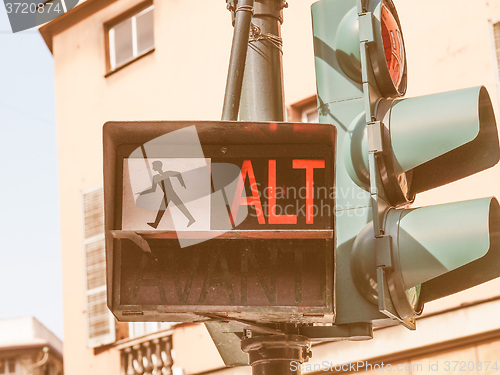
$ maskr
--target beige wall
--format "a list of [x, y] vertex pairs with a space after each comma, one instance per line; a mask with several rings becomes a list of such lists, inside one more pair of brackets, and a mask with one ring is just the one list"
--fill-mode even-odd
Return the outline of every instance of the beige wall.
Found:
[[[488, 89], [494, 106], [497, 118], [500, 114], [494, 63], [495, 59], [489, 20], [500, 17], [500, 3], [496, 1], [440, 1], [424, 0], [417, 3], [406, 0], [395, 0], [403, 29], [407, 53], [408, 67], [408, 96], [417, 96], [429, 93], [483, 85]], [[500, 196], [500, 164], [496, 167], [442, 188], [420, 194], [416, 201], [417, 205], [435, 204], [495, 195]]]
[[[155, 0], [155, 51], [105, 79], [105, 55], [103, 23], [136, 4], [137, 0], [120, 0], [54, 37], [53, 46], [55, 63], [62, 230], [65, 336], [65, 372], [72, 375], [103, 374], [117, 374], [119, 366], [118, 351], [108, 349], [97, 355], [86, 347], [85, 330], [84, 278], [81, 192], [102, 183], [102, 155], [101, 134], [102, 124], [110, 120], [152, 120], [199, 119], [218, 120], [221, 112], [232, 31], [229, 12], [225, 10], [223, 1], [192, 0]], [[500, 2], [484, 0], [466, 1], [446, 0], [396, 0], [405, 36], [408, 61], [408, 97], [481, 84], [487, 85], [498, 112], [494, 59], [488, 19], [500, 16]], [[285, 22], [283, 26], [284, 52], [285, 97], [288, 105], [315, 93], [314, 65], [309, 7], [311, 0], [293, 0], [285, 13]], [[437, 203], [500, 194], [500, 165], [491, 170], [447, 187], [423, 194], [417, 199], [417, 204]], [[191, 356], [194, 352], [213, 358], [206, 365], [212, 369], [220, 365], [220, 360], [213, 360], [214, 349], [207, 350], [210, 344], [205, 335], [198, 348], [186, 345], [191, 339], [180, 332], [176, 340], [179, 348], [188, 347], [187, 352], [178, 353], [178, 362], [196, 371], [200, 369]], [[500, 282], [496, 282], [478, 292], [470, 292], [465, 297], [452, 299], [443, 305], [439, 300], [429, 311], [435, 311], [453, 305], [498, 293]], [[399, 326], [393, 336], [397, 337], [403, 329]]]

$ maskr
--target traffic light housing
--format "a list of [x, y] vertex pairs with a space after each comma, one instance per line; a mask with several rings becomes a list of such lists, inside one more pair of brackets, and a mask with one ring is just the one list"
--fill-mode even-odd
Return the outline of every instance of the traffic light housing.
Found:
[[[495, 165], [498, 160], [498, 134], [493, 110], [487, 90], [482, 86], [406, 99], [381, 98], [375, 108], [375, 118], [384, 126], [380, 126], [382, 152], [378, 158], [381, 183], [386, 200], [392, 205], [397, 206], [413, 202], [416, 194], [468, 176]], [[368, 190], [369, 184], [368, 173], [367, 152], [368, 142], [365, 122], [360, 120], [351, 125], [348, 131], [361, 136], [348, 138], [345, 142], [345, 146], [352, 154], [347, 156], [351, 178]]]
[[[389, 209], [385, 216], [385, 224], [386, 234], [390, 240], [387, 244], [393, 252], [386, 279], [390, 298], [400, 318], [411, 318], [421, 313], [424, 303], [456, 293], [500, 276], [500, 208], [496, 198], [483, 198], [476, 200], [457, 202], [440, 205], [410, 209]], [[376, 240], [373, 234], [373, 224], [369, 223], [360, 231], [353, 245], [351, 259], [351, 266], [355, 284], [366, 299], [378, 303], [379, 294], [377, 277]]]
[[333, 123], [338, 129], [336, 187], [337, 263], [336, 284], [336, 324], [370, 321], [377, 327], [398, 321], [409, 328], [415, 328], [414, 318], [420, 314], [425, 303], [463, 290], [500, 276], [500, 237], [499, 205], [495, 198], [445, 204], [430, 207], [408, 208], [418, 193], [461, 179], [495, 165], [499, 159], [498, 131], [490, 98], [484, 86], [412, 98], [404, 98], [407, 82], [407, 68], [402, 28], [392, 0], [322, 0], [312, 5], [315, 59], [320, 122]]
[[[105, 221], [108, 306], [119, 321], [162, 321], [203, 322], [227, 320], [250, 326], [250, 323], [325, 323], [334, 320], [334, 217], [331, 213], [334, 205], [335, 127], [323, 124], [311, 124], [190, 121], [161, 121], [157, 122], [107, 122], [103, 128]], [[320, 201], [326, 214], [317, 215], [314, 205]], [[318, 188], [326, 194], [318, 196], [315, 192]], [[167, 174], [167, 178], [158, 181], [160, 174]]]

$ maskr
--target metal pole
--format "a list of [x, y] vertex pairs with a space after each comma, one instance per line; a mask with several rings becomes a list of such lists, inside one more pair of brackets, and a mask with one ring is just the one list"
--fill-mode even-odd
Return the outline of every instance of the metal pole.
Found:
[[234, 31], [225, 92], [222, 120], [227, 121], [237, 121], [238, 117], [245, 65], [247, 54], [251, 22], [252, 20], [254, 0], [240, 0], [234, 12]]
[[281, 25], [283, 21], [282, 14], [282, 9], [288, 5], [282, 0], [256, 0], [254, 4], [254, 13], [246, 62], [240, 110], [240, 120], [245, 121], [283, 121], [285, 117], [283, 86]]
[[[285, 0], [237, 0], [234, 12], [234, 33], [223, 108], [222, 120], [237, 120], [239, 109], [241, 121], [283, 121], [285, 116], [283, 91], [282, 42], [281, 38], [282, 10], [287, 5]], [[310, 342], [308, 338], [298, 335], [265, 335], [244, 338], [241, 343], [242, 352], [248, 353], [253, 375], [301, 375], [300, 365], [311, 357]], [[242, 85], [243, 71], [244, 77]]]
[[[285, 114], [283, 87], [282, 50], [281, 28], [283, 8], [287, 6], [286, 2], [282, 0], [255, 0], [252, 24], [246, 62], [240, 110], [240, 120], [245, 121], [284, 121]], [[252, 375], [301, 375], [300, 365], [308, 360], [311, 355], [309, 338], [298, 335], [284, 335], [268, 335], [244, 338], [241, 343], [242, 351], [249, 354], [249, 362], [252, 367]]]
[[311, 354], [309, 339], [303, 336], [297, 335], [274, 335], [272, 336], [264, 336], [249, 338], [242, 341], [242, 350], [248, 354], [253, 375], [301, 375], [301, 364], [307, 361]]

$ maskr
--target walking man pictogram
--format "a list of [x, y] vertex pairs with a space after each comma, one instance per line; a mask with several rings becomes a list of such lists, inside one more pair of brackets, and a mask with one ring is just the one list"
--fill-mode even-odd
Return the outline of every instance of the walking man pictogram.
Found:
[[139, 195], [145, 195], [156, 191], [156, 187], [159, 185], [163, 192], [163, 198], [158, 211], [155, 221], [147, 224], [155, 229], [157, 228], [165, 212], [169, 202], [173, 202], [186, 217], [189, 221], [187, 227], [191, 225], [196, 221], [174, 190], [171, 183], [170, 178], [176, 177], [182, 186], [186, 188], [183, 178], [180, 172], [174, 171], [163, 171], [163, 165], [161, 161], [154, 161], [152, 164], [152, 169], [158, 173], [153, 176], [152, 187], [139, 193]]

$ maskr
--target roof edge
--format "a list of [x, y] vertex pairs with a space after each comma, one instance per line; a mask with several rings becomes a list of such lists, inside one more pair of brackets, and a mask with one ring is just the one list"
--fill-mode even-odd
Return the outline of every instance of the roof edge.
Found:
[[63, 353], [53, 345], [47, 341], [41, 341], [43, 342], [31, 343], [17, 343], [10, 346], [4, 346], [0, 347], [0, 353], [6, 353], [15, 351], [19, 351], [37, 349], [41, 349], [44, 347], [48, 347], [50, 352], [51, 353], [61, 360], [63, 360]]
[[118, 0], [86, 0], [69, 11], [38, 28], [40, 33], [51, 53], [53, 54], [53, 36], [65, 30], [74, 24], [86, 18], [109, 5]]

